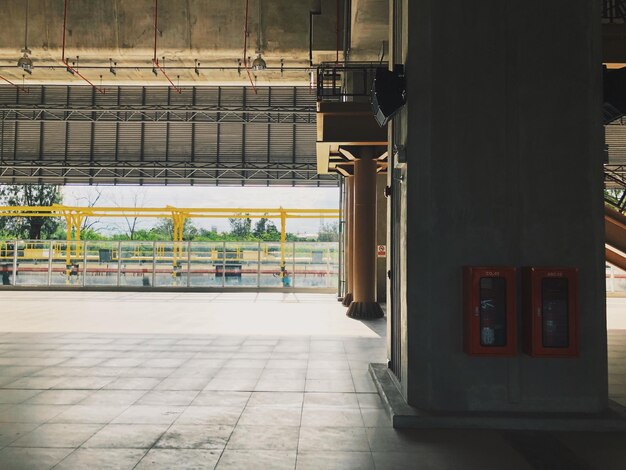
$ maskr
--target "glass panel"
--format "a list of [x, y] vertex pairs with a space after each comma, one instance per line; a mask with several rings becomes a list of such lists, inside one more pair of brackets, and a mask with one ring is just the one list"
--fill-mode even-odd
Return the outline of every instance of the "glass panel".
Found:
[[294, 287], [321, 288], [337, 287], [338, 265], [338, 245], [335, 243], [329, 243], [322, 242], [318, 243], [295, 243], [295, 258]]
[[[52, 244], [52, 263], [50, 273], [50, 285], [60, 285], [82, 287], [83, 283], [84, 254], [82, 241], [76, 242], [57, 241]], [[31, 259], [31, 254], [25, 251], [24, 259]], [[47, 278], [47, 261], [46, 259], [45, 276]], [[48, 246], [48, 241], [42, 243]], [[43, 281], [41, 285], [46, 284]]]
[[549, 278], [547, 277], [542, 279], [542, 342], [544, 347], [551, 348], [567, 348], [569, 345], [569, 336], [568, 331], [569, 327], [568, 302], [568, 279], [564, 278]]
[[480, 340], [481, 346], [492, 347], [501, 347], [507, 345], [506, 290], [506, 279], [501, 277], [482, 277], [480, 280]]
[[86, 258], [87, 262], [85, 272], [85, 285], [90, 286], [113, 286], [117, 285], [118, 268], [118, 243], [107, 241], [88, 241], [86, 244]]
[[285, 243], [285, 251], [286, 275], [281, 278], [281, 243], [269, 242], [267, 243], [261, 243], [261, 262], [260, 287], [280, 287], [292, 285], [293, 279], [293, 243]]
[[8, 286], [12, 285], [13, 281], [14, 260], [15, 246], [15, 241], [0, 241], [0, 272], [3, 286]]
[[221, 265], [223, 257], [223, 242], [192, 242], [190, 249], [190, 278], [189, 282], [191, 287], [222, 287], [222, 278], [216, 275], [216, 266]]
[[141, 286], [148, 287], [152, 286], [153, 256], [153, 242], [131, 241], [125, 241], [120, 243], [120, 286]]
[[227, 287], [257, 287], [258, 261], [258, 243], [254, 242], [226, 242], [225, 254], [226, 258], [223, 265], [218, 265], [216, 276], [221, 277], [224, 272], [224, 285]]
[[155, 260], [156, 264], [156, 271], [155, 282], [157, 287], [187, 287], [187, 273], [188, 255], [187, 250], [188, 246], [188, 242], [158, 242], [155, 244], [156, 254]]

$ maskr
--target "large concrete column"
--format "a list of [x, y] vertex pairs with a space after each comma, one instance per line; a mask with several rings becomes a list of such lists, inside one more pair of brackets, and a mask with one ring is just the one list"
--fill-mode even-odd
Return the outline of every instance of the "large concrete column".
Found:
[[[387, 200], [384, 193], [387, 182], [387, 176], [384, 172], [377, 175], [376, 198], [376, 244], [387, 246]], [[387, 290], [387, 258], [384, 256], [379, 256], [377, 249], [376, 274], [376, 301], [383, 304], [386, 300]]]
[[376, 202], [377, 162], [374, 158], [371, 149], [364, 149], [355, 161], [354, 176], [354, 214], [353, 279], [353, 300], [346, 314], [352, 318], [364, 319], [379, 318], [383, 316], [382, 310], [376, 300]]
[[349, 176], [345, 178], [346, 193], [345, 198], [345, 211], [344, 215], [346, 223], [344, 237], [345, 257], [344, 255], [345, 264], [344, 266], [346, 283], [344, 296], [342, 300], [342, 305], [348, 307], [352, 301], [353, 297], [353, 265], [352, 267], [353, 257], [354, 211], [354, 176]]
[[[441, 411], [598, 412], [607, 407], [607, 373], [603, 209], [603, 159], [600, 2], [585, 0], [526, 1], [402, 0], [402, 12], [409, 16], [397, 22], [403, 29], [401, 62], [406, 64], [408, 104], [394, 120], [395, 143], [406, 148], [406, 164], [395, 162], [393, 171], [403, 171], [403, 215], [397, 227], [406, 239], [406, 267], [400, 278], [407, 305], [402, 307], [402, 391], [409, 403], [421, 409]], [[519, 348], [513, 358], [470, 357], [463, 350], [462, 266], [559, 266], [579, 268], [580, 356], [565, 359], [528, 357]], [[523, 291], [517, 291], [516, 304], [521, 310]]]
[[345, 264], [344, 268], [346, 273], [346, 282], [345, 293], [342, 304], [347, 307], [350, 305], [353, 299], [353, 251], [354, 229], [354, 176], [349, 176], [345, 178], [346, 190], [345, 206], [346, 206], [344, 217], [346, 221], [345, 240], [344, 246], [345, 248]]

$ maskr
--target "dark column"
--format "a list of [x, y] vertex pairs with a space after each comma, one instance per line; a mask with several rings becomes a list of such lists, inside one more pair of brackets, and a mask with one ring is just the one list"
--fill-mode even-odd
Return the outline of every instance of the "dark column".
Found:
[[350, 305], [353, 299], [353, 275], [354, 271], [353, 266], [354, 227], [354, 176], [348, 176], [346, 179], [346, 210], [345, 214], [346, 222], [346, 227], [345, 236], [346, 238], [345, 249], [346, 254], [345, 259], [346, 281], [347, 279], [345, 294], [342, 304], [347, 307]]
[[354, 236], [353, 259], [353, 300], [347, 312], [348, 317], [362, 319], [379, 318], [383, 316], [382, 309], [376, 301], [376, 201], [377, 163], [370, 149], [363, 149], [359, 158], [355, 160], [354, 183]]

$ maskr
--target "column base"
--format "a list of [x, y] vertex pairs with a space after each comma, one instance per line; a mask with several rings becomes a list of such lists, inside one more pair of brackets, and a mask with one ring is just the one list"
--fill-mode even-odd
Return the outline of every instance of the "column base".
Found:
[[361, 302], [353, 301], [350, 305], [346, 314], [349, 317], [355, 319], [361, 319], [365, 320], [382, 318], [384, 315], [383, 310], [377, 302]]
[[349, 307], [351, 304], [353, 300], [353, 294], [351, 293], [346, 293], [342, 301], [342, 305], [345, 307]]

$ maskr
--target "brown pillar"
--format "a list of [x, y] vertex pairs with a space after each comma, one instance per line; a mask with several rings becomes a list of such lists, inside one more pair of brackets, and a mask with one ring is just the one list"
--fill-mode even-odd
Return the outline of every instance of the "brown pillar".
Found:
[[383, 316], [382, 309], [376, 301], [376, 199], [377, 161], [364, 150], [360, 157], [355, 160], [354, 183], [354, 219], [353, 274], [353, 300], [346, 314], [351, 318], [366, 319], [379, 318]]
[[354, 273], [353, 261], [354, 239], [354, 176], [348, 176], [346, 179], [346, 210], [345, 214], [346, 222], [346, 232], [345, 230], [346, 241], [345, 245], [346, 249], [346, 260], [345, 264], [346, 276], [346, 286], [345, 295], [343, 299], [342, 304], [347, 307], [350, 305], [353, 299]]

